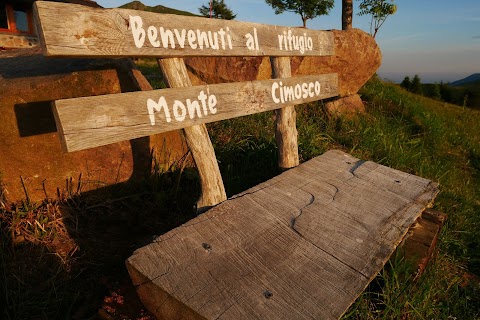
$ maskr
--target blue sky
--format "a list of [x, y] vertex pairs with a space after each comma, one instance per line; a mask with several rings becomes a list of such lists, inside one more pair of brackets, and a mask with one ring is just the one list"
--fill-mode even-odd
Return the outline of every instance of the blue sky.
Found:
[[[377, 35], [376, 39], [382, 51], [383, 61], [379, 73], [382, 77], [395, 81], [400, 81], [407, 75], [411, 76], [419, 74], [423, 82], [448, 81], [453, 81], [475, 73], [480, 73], [480, 0], [394, 0], [399, 9], [396, 14], [389, 17]], [[292, 13], [286, 13], [279, 15], [275, 15], [273, 9], [262, 0], [225, 0], [227, 4], [237, 16], [236, 20], [288, 26], [301, 26], [301, 20], [299, 16]], [[324, 30], [333, 29], [341, 29], [341, 0], [336, 0], [334, 8], [328, 16], [321, 16], [307, 22], [307, 28]], [[198, 13], [198, 8], [203, 4], [208, 4], [209, 0], [179, 0], [175, 1], [161, 0], [141, 0], [144, 4], [152, 6], [161, 5], [182, 10]], [[356, 6], [353, 19], [353, 26], [369, 32], [369, 18], [356, 16], [359, 1], [353, 0]], [[105, 7], [117, 7], [131, 0], [99, 0], [96, 2]]]

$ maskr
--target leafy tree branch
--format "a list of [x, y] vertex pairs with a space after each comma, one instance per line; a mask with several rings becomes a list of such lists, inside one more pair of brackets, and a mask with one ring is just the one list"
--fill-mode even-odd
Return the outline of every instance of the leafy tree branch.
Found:
[[359, 6], [360, 12], [357, 14], [360, 16], [367, 15], [371, 16], [370, 30], [370, 34], [375, 38], [380, 28], [384, 23], [389, 16], [395, 14], [397, 10], [397, 6], [393, 2], [393, 0], [362, 0]]
[[318, 16], [323, 15], [327, 15], [334, 5], [334, 0], [265, 0], [267, 4], [268, 4], [275, 10], [275, 14], [281, 14], [286, 11], [291, 12], [300, 15], [303, 23], [303, 27], [306, 27], [307, 20], [312, 19]]

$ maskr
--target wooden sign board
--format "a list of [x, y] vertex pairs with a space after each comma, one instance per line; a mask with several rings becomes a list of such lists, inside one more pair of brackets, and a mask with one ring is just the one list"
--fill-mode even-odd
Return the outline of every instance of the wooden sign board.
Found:
[[54, 101], [54, 113], [65, 151], [75, 151], [183, 128], [281, 108], [288, 105], [304, 103], [336, 96], [338, 95], [338, 74], [326, 74], [280, 79], [219, 84], [116, 94], [60, 100]]
[[49, 56], [79, 56], [96, 57], [140, 56], [161, 57], [206, 56], [318, 56], [334, 54], [334, 44], [333, 33], [329, 31], [320, 31], [243, 22], [174, 15], [122, 9], [98, 9], [77, 5], [45, 1], [36, 1], [34, 7], [41, 43], [45, 54]]

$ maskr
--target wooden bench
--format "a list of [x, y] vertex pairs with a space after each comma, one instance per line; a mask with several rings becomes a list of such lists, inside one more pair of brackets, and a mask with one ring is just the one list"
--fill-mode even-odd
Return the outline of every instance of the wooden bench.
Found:
[[[66, 151], [74, 151], [177, 129], [183, 129], [201, 178], [202, 194], [198, 203], [199, 210], [212, 208], [189, 222], [161, 236], [151, 244], [136, 251], [125, 263], [144, 305], [160, 319], [336, 319], [342, 315], [380, 270], [423, 210], [431, 205], [438, 191], [436, 184], [428, 180], [353, 157], [343, 152], [334, 150], [299, 165], [294, 105], [338, 96], [337, 74], [291, 77], [290, 56], [334, 55], [334, 40], [331, 32], [191, 17], [184, 17], [117, 9], [102, 10], [58, 3], [37, 1], [35, 11], [44, 55], [59, 57], [156, 57], [170, 88], [166, 89], [63, 100], [55, 101], [53, 108], [61, 142]], [[214, 151], [204, 123], [276, 109], [276, 134], [279, 152], [279, 167], [287, 170], [276, 177], [227, 200]], [[183, 60], [184, 56], [271, 56], [274, 80], [192, 86]]]

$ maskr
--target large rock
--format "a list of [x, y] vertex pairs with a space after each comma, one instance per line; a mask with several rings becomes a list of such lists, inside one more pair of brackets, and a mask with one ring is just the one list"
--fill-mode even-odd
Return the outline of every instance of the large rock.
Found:
[[[335, 45], [335, 55], [322, 57], [294, 57], [291, 63], [292, 75], [339, 73], [339, 86], [340, 96], [349, 96], [357, 93], [360, 88], [372, 77], [381, 64], [381, 53], [374, 39], [366, 33], [357, 29], [352, 29], [347, 31], [333, 30]], [[213, 83], [270, 79], [272, 73], [269, 58], [215, 57], [198, 57], [185, 59], [193, 83]]]
[[206, 84], [244, 81], [261, 80], [270, 79], [272, 74], [272, 70], [269, 57], [189, 57], [184, 59], [193, 84]]
[[14, 201], [25, 197], [20, 176], [25, 182], [25, 186], [32, 200], [39, 200], [45, 198], [45, 192], [50, 196], [54, 196], [58, 187], [63, 191], [66, 187], [66, 179], [73, 178], [75, 192], [80, 174], [82, 174], [82, 190], [92, 189], [138, 177], [142, 177], [149, 174], [151, 169], [150, 148], [165, 152], [169, 152], [168, 156], [162, 155], [162, 159], [176, 160], [184, 153], [185, 149], [178, 131], [77, 152], [67, 153], [62, 151], [50, 105], [50, 101], [65, 98], [87, 96], [152, 89], [148, 82], [128, 59], [117, 60], [79, 59], [50, 59], [43, 57], [37, 49], [0, 52], [0, 123], [0, 181], [6, 189], [8, 199]]
[[339, 91], [340, 97], [350, 96], [356, 94], [359, 90], [375, 73], [381, 65], [381, 53], [379, 48], [374, 39], [365, 32], [358, 29], [352, 29], [347, 31], [334, 30], [335, 48], [335, 55], [322, 57], [304, 57], [294, 58], [292, 62], [292, 74], [296, 75], [311, 74], [338, 73], [339, 79]]
[[337, 117], [341, 116], [351, 118], [356, 115], [360, 113], [365, 113], [365, 107], [361, 98], [358, 94], [348, 96], [344, 97], [325, 103], [325, 107], [327, 114], [333, 117]]

